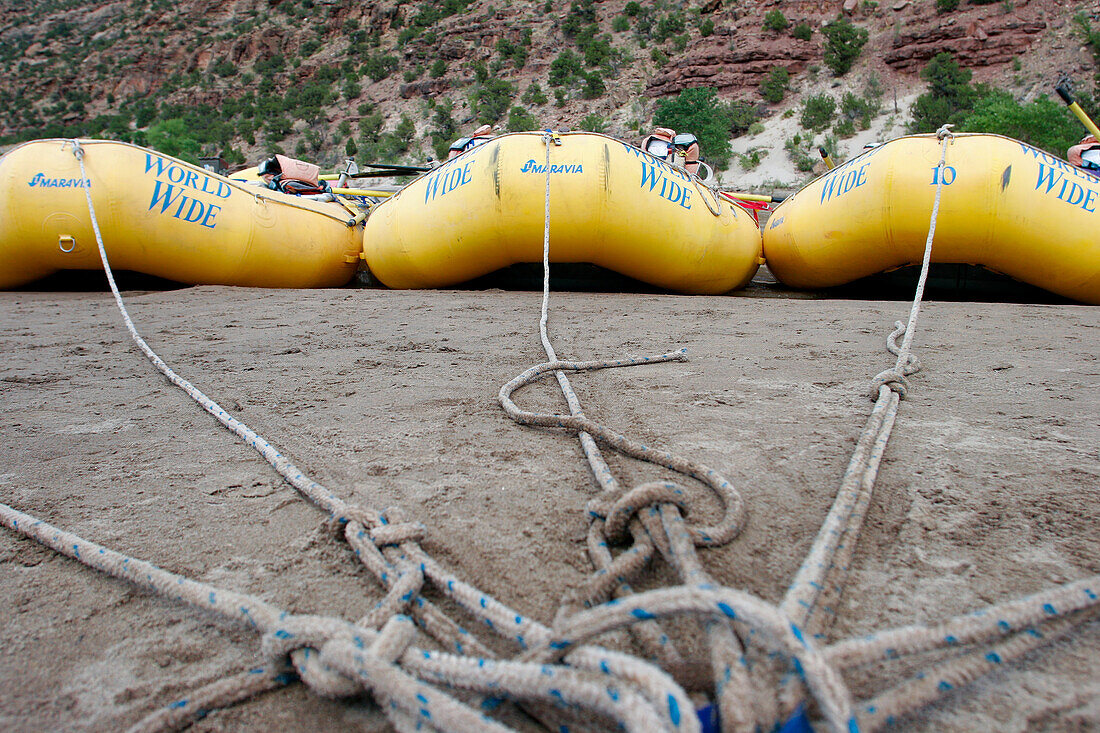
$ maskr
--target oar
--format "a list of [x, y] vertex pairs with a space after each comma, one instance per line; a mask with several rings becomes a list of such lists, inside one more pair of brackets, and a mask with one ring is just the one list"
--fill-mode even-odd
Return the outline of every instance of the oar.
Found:
[[786, 197], [776, 197], [767, 195], [746, 193], [725, 191], [719, 191], [720, 194], [727, 198], [739, 199], [745, 201], [750, 201], [766, 203], [777, 203], [783, 201]]
[[826, 166], [829, 171], [835, 168], [835, 165], [830, 155], [827, 150], [823, 147], [819, 147], [819, 153]]
[[387, 191], [375, 189], [341, 188], [336, 187], [332, 187], [331, 192], [338, 195], [355, 196], [365, 196], [370, 197], [383, 198], [391, 196], [396, 191]]
[[1091, 133], [1095, 137], [1100, 141], [1100, 130], [1087, 114], [1073, 98], [1067, 84], [1063, 83], [1056, 87], [1056, 91], [1069, 108], [1078, 118]]
[[342, 176], [350, 178], [384, 177], [409, 175], [431, 171], [432, 167], [392, 164], [376, 164], [372, 163], [363, 165], [379, 170], [347, 172], [320, 175], [321, 180], [337, 180]]

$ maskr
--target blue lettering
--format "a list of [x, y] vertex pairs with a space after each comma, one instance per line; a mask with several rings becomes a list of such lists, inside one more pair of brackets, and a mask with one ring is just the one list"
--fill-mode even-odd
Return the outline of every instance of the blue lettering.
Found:
[[162, 191], [162, 182], [158, 180], [155, 184], [153, 195], [149, 208], [150, 211], [159, 203], [161, 206], [161, 213], [166, 213], [169, 207], [180, 197], [186, 198], [183, 194], [182, 189], [177, 189], [171, 185], [165, 184], [163, 194]]
[[1038, 181], [1035, 187], [1037, 191], [1046, 181], [1046, 193], [1050, 193], [1054, 187], [1063, 177], [1063, 173], [1059, 173], [1055, 179], [1055, 168], [1049, 168], [1040, 162], [1039, 167], [1039, 174]]
[[221, 211], [221, 207], [210, 203], [207, 208], [207, 212], [200, 225], [209, 228], [213, 228], [217, 225], [212, 221], [217, 212]]
[[1097, 191], [1088, 188], [1088, 192], [1082, 205], [1083, 209], [1094, 214], [1096, 210], [1095, 208], [1090, 208], [1090, 204], [1094, 204], [1097, 196]]
[[664, 180], [663, 176], [659, 176], [657, 168], [642, 161], [642, 175], [640, 187], [645, 188], [648, 178], [649, 184], [649, 190], [653, 191], [658, 181], [663, 181]]
[[1064, 200], [1068, 203], [1075, 206], [1081, 204], [1085, 197], [1086, 189], [1078, 184], [1073, 182], [1070, 192], [1069, 197]]
[[447, 194], [459, 187], [472, 181], [472, 176], [470, 170], [473, 160], [466, 162], [464, 167], [442, 171], [432, 174], [426, 183], [425, 198], [425, 203]]
[[196, 199], [191, 199], [191, 204], [188, 209], [187, 214], [182, 217], [185, 222], [194, 223], [201, 221], [205, 213], [205, 204]]
[[28, 187], [51, 188], [83, 188], [84, 184], [83, 179], [56, 179], [46, 178], [43, 172], [37, 172], [28, 183]]
[[683, 196], [681, 197], [680, 204], [683, 208], [691, 210], [690, 197], [690, 191], [686, 187], [683, 192]]
[[[168, 168], [167, 177], [171, 183], [182, 184], [186, 177], [186, 171], [176, 165], [172, 165]], [[173, 174], [178, 172], [178, 180]]]
[[[176, 211], [173, 215], [177, 219], [181, 217], [184, 205], [191, 199], [185, 195], [181, 196], [179, 205]], [[182, 194], [182, 188], [181, 191]]]
[[[955, 180], [957, 176], [957, 172], [955, 168], [951, 166], [944, 166], [944, 171], [942, 179], [943, 181], [943, 185], [951, 185]], [[932, 185], [936, 185], [940, 182], [939, 170], [939, 166], [936, 166], [933, 170], [933, 176]]]
[[154, 166], [158, 169], [155, 175], [158, 177], [163, 174], [166, 161], [161, 158], [153, 156], [152, 154], [146, 153], [146, 165], [145, 172], [147, 175]]

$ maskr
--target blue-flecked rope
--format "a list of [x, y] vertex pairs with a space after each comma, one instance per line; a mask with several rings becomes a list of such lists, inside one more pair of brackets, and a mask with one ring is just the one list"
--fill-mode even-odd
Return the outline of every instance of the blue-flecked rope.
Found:
[[[271, 663], [196, 696], [176, 701], [139, 724], [144, 731], [201, 717], [215, 700], [237, 700], [300, 677], [322, 695], [342, 696], [364, 687], [396, 705], [407, 715], [445, 730], [504, 731], [508, 729], [421, 680], [515, 700], [532, 700], [592, 711], [619, 721], [628, 730], [698, 730], [697, 721], [679, 716], [689, 703], [684, 695], [664, 694], [661, 709], [656, 709], [650, 699], [622, 680], [642, 668], [637, 659], [587, 646], [576, 649], [584, 667], [478, 658], [412, 647], [413, 626], [405, 617], [393, 617], [380, 632], [331, 617], [295, 615], [250, 595], [229, 591], [179, 575], [91, 542], [0, 503], [0, 523], [86, 565], [178, 601], [232, 619], [263, 634], [263, 647]], [[387, 648], [387, 633], [398, 641]], [[679, 723], [670, 727], [661, 723], [670, 720]]]
[[[638, 443], [587, 418], [564, 372], [598, 369], [686, 359], [686, 350], [654, 357], [592, 362], [560, 362], [548, 335], [551, 172], [550, 150], [561, 141], [549, 131], [545, 138], [545, 171], [543, 254], [543, 288], [539, 327], [541, 341], [549, 362], [532, 367], [503, 386], [497, 398], [508, 415], [521, 424], [567, 428], [576, 432], [592, 472], [603, 493], [588, 504], [590, 521], [588, 539], [596, 572], [583, 586], [568, 594], [558, 613], [559, 621], [580, 607], [592, 606], [614, 595], [622, 597], [634, 592], [629, 582], [648, 562], [654, 544], [681, 573], [681, 581], [686, 582], [685, 567], [698, 568], [695, 578], [709, 581], [695, 558], [694, 544], [709, 546], [728, 543], [739, 533], [744, 521], [744, 507], [740, 494], [724, 477], [708, 467]], [[724, 510], [719, 524], [709, 527], [689, 526], [693, 545], [674, 557], [664, 528], [654, 515], [657, 506], [664, 504], [686, 508], [682, 488], [667, 482], [650, 482], [622, 492], [597, 446], [597, 441], [623, 454], [669, 468], [706, 484], [717, 496]], [[740, 640], [735, 636], [729, 620], [711, 620], [705, 623], [719, 712], [726, 730], [748, 731], [754, 728], [753, 697]], [[513, 391], [553, 371], [571, 413], [567, 415], [542, 415], [519, 409], [510, 397]], [[680, 656], [661, 629], [645, 620], [634, 635], [648, 653], [671, 668], [681, 667]], [[635, 543], [615, 561], [607, 549], [607, 540], [622, 540], [628, 531]]]

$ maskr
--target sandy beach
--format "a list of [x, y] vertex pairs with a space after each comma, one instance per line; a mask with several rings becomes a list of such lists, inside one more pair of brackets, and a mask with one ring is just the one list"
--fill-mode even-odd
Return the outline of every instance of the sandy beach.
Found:
[[[261, 290], [224, 286], [124, 293], [137, 329], [166, 362], [344, 500], [380, 510], [394, 505], [429, 528], [422, 546], [450, 570], [518, 611], [550, 625], [562, 596], [592, 572], [585, 551], [585, 505], [597, 491], [574, 434], [517, 426], [496, 403], [500, 385], [545, 358], [537, 336], [541, 293], [508, 291]], [[1100, 309], [1090, 306], [927, 302], [913, 344], [924, 366], [902, 403], [831, 638], [839, 639], [909, 623], [935, 621], [1100, 572]], [[133, 344], [108, 292], [0, 292], [0, 501], [98, 543], [219, 587], [253, 594], [288, 610], [356, 619], [383, 596], [382, 589], [312, 507], [258, 456], [158, 373]], [[730, 545], [701, 551], [703, 563], [720, 582], [778, 603], [822, 523], [870, 409], [869, 380], [895, 362], [884, 346], [893, 323], [909, 313], [906, 302], [762, 297], [607, 293], [552, 293], [550, 335], [562, 359], [607, 359], [688, 349], [688, 361], [599, 371], [571, 377], [587, 415], [650, 445], [665, 447], [720, 470], [742, 493], [749, 511], [746, 528]], [[3, 528], [0, 544], [0, 730], [116, 731], [214, 679], [247, 669], [260, 660], [258, 633], [103, 575]], [[1094, 621], [898, 722], [902, 731], [1063, 731], [1100, 729], [1100, 626]], [[390, 730], [370, 698], [332, 702], [296, 684], [208, 715], [192, 731], [285, 731]], [[846, 680], [858, 699], [900, 680], [914, 667], [883, 665]], [[551, 378], [516, 394], [525, 408], [562, 411], [565, 405]], [[624, 484], [667, 475], [653, 466], [611, 454], [607, 460]]]

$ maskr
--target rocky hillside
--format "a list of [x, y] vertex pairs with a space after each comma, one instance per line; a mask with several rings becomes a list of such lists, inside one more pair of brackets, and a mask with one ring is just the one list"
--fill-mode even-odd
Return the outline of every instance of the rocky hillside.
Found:
[[[842, 138], [884, 115], [900, 130], [906, 113], [897, 103], [925, 89], [918, 73], [936, 52], [948, 50], [980, 81], [989, 81], [1025, 101], [1050, 92], [1060, 74], [1073, 76], [1081, 89], [1091, 90], [1097, 70], [1092, 48], [1085, 44], [1079, 13], [1100, 28], [1097, 3], [1061, 0], [813, 0], [606, 0], [460, 0], [360, 3], [347, 0], [126, 0], [100, 2], [73, 0], [0, 0], [0, 144], [47, 136], [99, 136], [130, 140], [192, 157], [222, 153], [233, 163], [252, 162], [273, 149], [332, 165], [349, 154], [359, 159], [421, 160], [439, 155], [449, 141], [488, 120], [504, 130], [542, 127], [595, 129], [633, 140], [651, 125], [656, 104], [693, 86], [715, 89], [720, 100], [739, 100], [761, 122], [745, 131], [755, 134], [790, 117], [809, 94], [850, 92], [878, 100], [859, 123], [832, 132]], [[844, 21], [867, 38], [848, 71], [838, 75], [826, 61], [830, 25]], [[813, 135], [801, 136], [804, 148], [816, 143]]]

